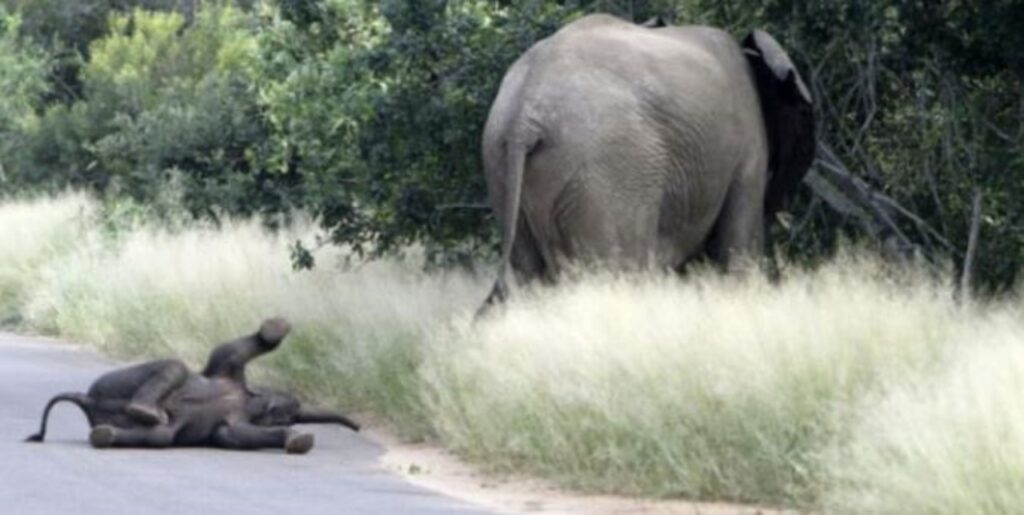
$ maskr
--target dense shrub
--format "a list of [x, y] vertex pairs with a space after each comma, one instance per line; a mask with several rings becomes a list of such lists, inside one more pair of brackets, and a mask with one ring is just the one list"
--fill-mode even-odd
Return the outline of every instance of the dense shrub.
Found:
[[125, 196], [142, 201], [152, 201], [173, 183], [180, 189], [183, 204], [192, 214], [216, 216], [218, 212], [244, 214], [285, 208], [290, 186], [283, 179], [270, 188], [267, 184], [279, 179], [264, 172], [262, 153], [267, 134], [254, 85], [257, 53], [257, 42], [252, 18], [237, 9], [228, 6], [203, 8], [186, 31], [184, 18], [176, 13], [139, 10], [112, 16], [107, 35], [90, 43], [90, 58], [80, 74], [87, 99], [69, 105], [54, 104], [26, 131], [32, 144], [24, 148], [20, 169], [29, 174], [24, 182], [43, 182], [59, 188], [68, 184], [98, 188], [112, 197]]
[[46, 90], [45, 75], [48, 63], [47, 56], [43, 51], [25, 43], [19, 36], [20, 18], [7, 12], [4, 8], [0, 7], [0, 93], [0, 163], [0, 194], [5, 190], [10, 162], [3, 158], [22, 142], [22, 135], [25, 125], [29, 123], [34, 110], [41, 105], [42, 97]]
[[68, 102], [82, 97], [82, 86], [79, 75], [84, 58], [88, 58], [88, 44], [104, 34], [111, 14], [117, 12], [124, 12], [136, 7], [151, 9], [172, 9], [180, 5], [178, 0], [0, 0], [0, 4], [11, 10], [20, 12], [24, 19], [21, 29], [21, 34], [48, 50], [54, 56], [49, 73], [50, 88], [47, 97], [52, 101]]

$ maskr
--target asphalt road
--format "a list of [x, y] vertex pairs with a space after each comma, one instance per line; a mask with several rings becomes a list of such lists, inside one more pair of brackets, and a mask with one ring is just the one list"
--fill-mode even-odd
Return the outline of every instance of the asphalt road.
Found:
[[51, 413], [47, 439], [43, 444], [23, 443], [23, 438], [37, 430], [42, 409], [50, 396], [63, 391], [84, 391], [96, 377], [117, 365], [94, 354], [62, 345], [0, 333], [0, 514], [234, 514], [443, 514], [482, 514], [486, 511], [406, 483], [399, 477], [380, 469], [376, 461], [383, 449], [356, 434], [338, 427], [308, 426], [316, 435], [316, 445], [308, 455], [293, 456], [277, 451], [242, 452], [211, 449], [131, 450], [94, 450], [87, 444], [88, 424], [79, 409], [70, 403], [59, 404]]

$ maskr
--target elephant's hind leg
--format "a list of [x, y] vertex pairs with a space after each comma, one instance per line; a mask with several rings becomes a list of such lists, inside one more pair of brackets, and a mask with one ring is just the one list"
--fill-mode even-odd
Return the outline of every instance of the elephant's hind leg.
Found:
[[527, 213], [520, 213], [518, 227], [510, 258], [512, 267], [518, 279], [526, 284], [538, 278], [549, 279], [552, 272], [541, 248], [527, 219]]
[[764, 250], [764, 220], [763, 207], [764, 185], [763, 172], [759, 172], [759, 161], [752, 165], [746, 166], [738, 181], [734, 182], [728, 193], [722, 210], [714, 230], [714, 235], [708, 249], [710, 256], [720, 264], [728, 273], [738, 273], [742, 275], [758, 270]]
[[290, 454], [304, 454], [312, 448], [314, 441], [313, 434], [303, 433], [284, 427], [262, 427], [249, 424], [222, 425], [216, 432], [214, 439], [215, 444], [224, 448], [240, 450], [249, 450], [269, 448], [283, 449]]
[[89, 437], [91, 445], [95, 448], [121, 447], [126, 448], [164, 448], [172, 446], [174, 442], [175, 432], [173, 427], [165, 425], [141, 428], [119, 428], [108, 425], [99, 425], [92, 429]]
[[177, 360], [165, 360], [152, 363], [150, 375], [140, 386], [132, 397], [131, 401], [126, 407], [126, 412], [134, 419], [142, 423], [155, 425], [168, 423], [168, 416], [164, 410], [160, 408], [159, 402], [172, 391], [182, 386], [187, 379], [189, 372], [185, 364]]

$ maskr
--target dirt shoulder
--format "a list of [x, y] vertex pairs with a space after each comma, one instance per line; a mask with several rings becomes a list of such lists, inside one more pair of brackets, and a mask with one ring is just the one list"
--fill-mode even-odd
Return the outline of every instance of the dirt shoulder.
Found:
[[392, 435], [379, 429], [370, 429], [364, 434], [385, 448], [387, 452], [379, 459], [386, 470], [399, 474], [406, 480], [423, 487], [497, 511], [507, 513], [604, 515], [621, 514], [653, 515], [658, 514], [745, 515], [782, 513], [776, 510], [743, 505], [720, 503], [702, 503], [683, 501], [663, 501], [604, 495], [590, 495], [574, 493], [557, 488], [542, 480], [517, 476], [498, 476], [487, 474], [455, 457], [435, 444], [405, 444]]

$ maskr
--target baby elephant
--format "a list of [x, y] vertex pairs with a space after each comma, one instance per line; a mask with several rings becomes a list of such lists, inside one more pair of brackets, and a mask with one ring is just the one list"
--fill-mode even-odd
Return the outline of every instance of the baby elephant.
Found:
[[45, 436], [47, 420], [51, 408], [62, 400], [77, 404], [84, 411], [91, 427], [90, 442], [95, 448], [128, 447], [212, 446], [233, 449], [283, 448], [289, 453], [303, 454], [309, 451], [314, 443], [313, 435], [296, 431], [287, 426], [302, 423], [338, 423], [358, 432], [359, 426], [341, 414], [301, 406], [295, 397], [283, 393], [248, 389], [244, 369], [250, 360], [274, 350], [291, 330], [288, 322], [280, 317], [264, 321], [257, 333], [217, 346], [210, 355], [202, 374], [193, 373], [179, 360], [153, 361], [109, 372], [94, 382], [87, 393], [63, 393], [52, 398], [45, 408], [39, 432], [26, 440], [41, 443]]

